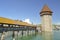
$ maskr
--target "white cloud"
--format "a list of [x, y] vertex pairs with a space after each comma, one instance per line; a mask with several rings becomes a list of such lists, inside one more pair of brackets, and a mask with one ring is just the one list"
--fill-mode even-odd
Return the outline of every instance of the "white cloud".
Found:
[[26, 22], [30, 24], [31, 24], [31, 23], [30, 19], [25, 19], [24, 22]]

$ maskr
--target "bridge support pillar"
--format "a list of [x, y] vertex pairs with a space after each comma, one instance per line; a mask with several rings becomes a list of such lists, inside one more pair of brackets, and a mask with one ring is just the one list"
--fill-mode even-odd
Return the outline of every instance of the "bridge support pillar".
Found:
[[14, 36], [14, 30], [12, 35], [13, 39], [14, 40], [15, 40], [15, 36], [14, 38], [15, 34]]
[[23, 37], [23, 29], [21, 34], [22, 34]]
[[29, 35], [29, 30], [27, 30], [27, 35]]
[[18, 31], [13, 31], [13, 40], [18, 40]]
[[5, 40], [5, 32], [3, 32], [1, 38], [1, 40]]

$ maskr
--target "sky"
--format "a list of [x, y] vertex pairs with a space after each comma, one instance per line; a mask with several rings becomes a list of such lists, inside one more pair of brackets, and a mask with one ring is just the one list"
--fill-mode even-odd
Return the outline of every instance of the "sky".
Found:
[[19, 19], [17, 20], [23, 20], [23, 21], [27, 19], [32, 23], [36, 24], [40, 24], [41, 23], [41, 19], [40, 14], [39, 14], [44, 5], [47, 4], [49, 7], [53, 12], [52, 19], [52, 23], [55, 23], [60, 24], [60, 0], [0, 0], [0, 17], [3, 17], [15, 20]]

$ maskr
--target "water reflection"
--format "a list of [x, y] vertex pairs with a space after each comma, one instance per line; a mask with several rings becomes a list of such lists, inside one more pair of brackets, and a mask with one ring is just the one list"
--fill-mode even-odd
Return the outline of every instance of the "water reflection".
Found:
[[[16, 35], [15, 40], [60, 40], [60, 34], [59, 36], [60, 32], [60, 31], [54, 31], [53, 33], [51, 32], [44, 32], [35, 34], [25, 35], [22, 36], [21, 33], [18, 33], [18, 38]], [[4, 40], [13, 40], [15, 38], [12, 37], [13, 33], [14, 32], [11, 31], [7, 32], [4, 34], [5, 36]], [[0, 40], [1, 40], [2, 33], [0, 33]]]
[[53, 40], [53, 36], [51, 32], [50, 33], [44, 32], [38, 34], [34, 34], [27, 36], [21, 38], [18, 40]]
[[42, 40], [53, 40], [52, 33], [53, 32], [42, 32]]

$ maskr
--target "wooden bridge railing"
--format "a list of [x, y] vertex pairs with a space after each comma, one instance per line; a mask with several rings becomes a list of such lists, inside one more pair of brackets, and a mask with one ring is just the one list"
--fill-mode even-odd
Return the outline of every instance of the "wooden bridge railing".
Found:
[[22, 25], [12, 24], [0, 23], [0, 31], [16, 31], [27, 30], [36, 30], [36, 27], [30, 26], [26, 26]]

